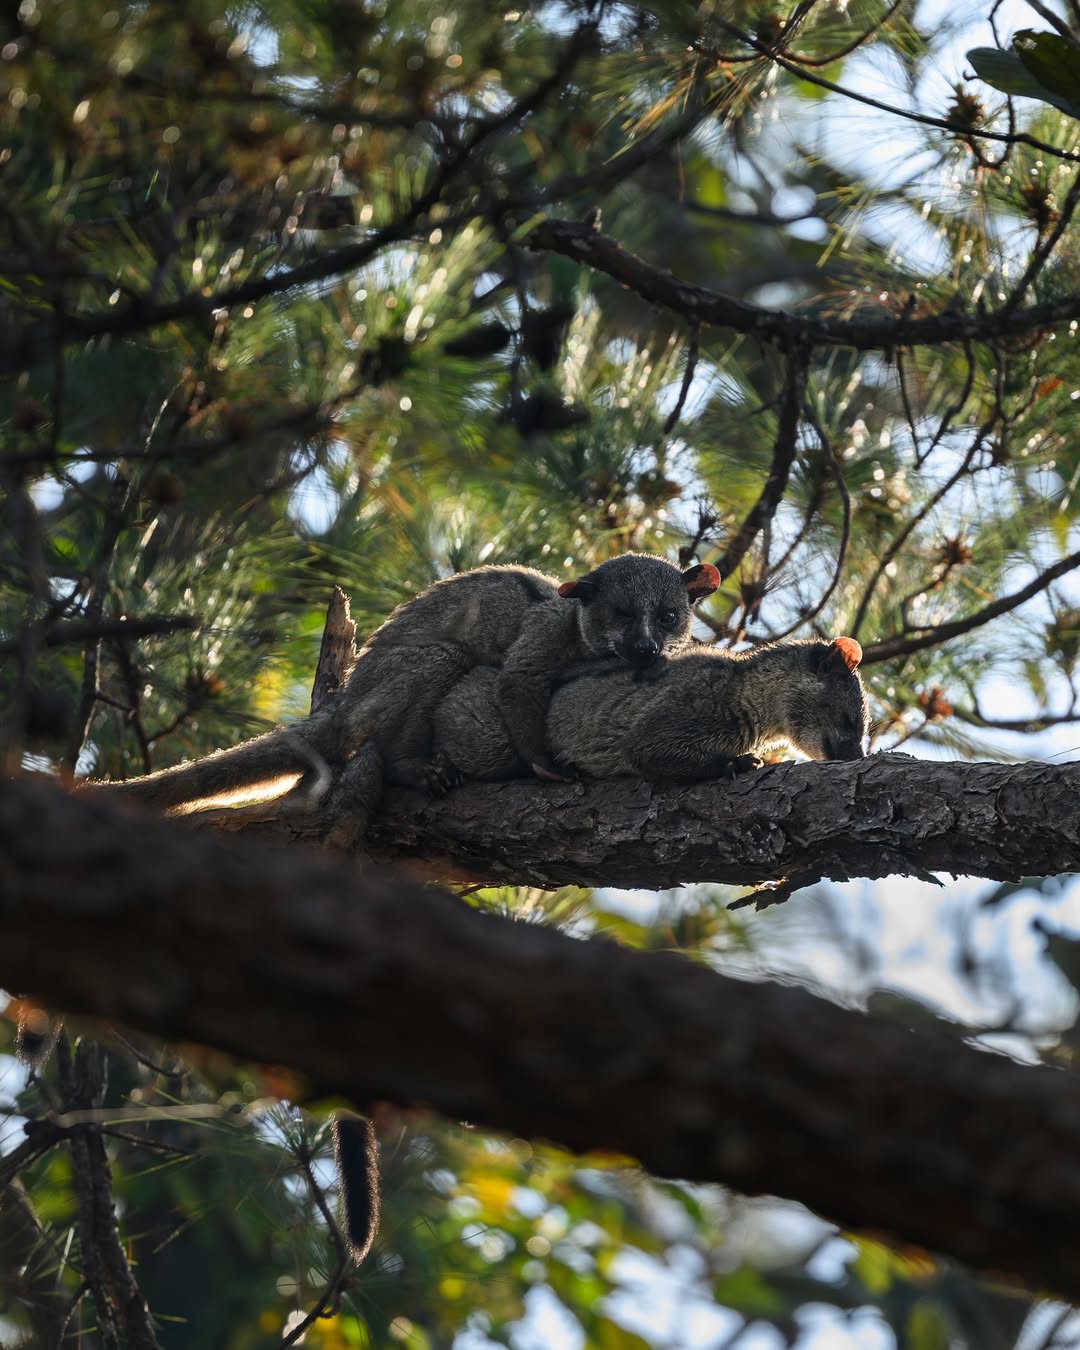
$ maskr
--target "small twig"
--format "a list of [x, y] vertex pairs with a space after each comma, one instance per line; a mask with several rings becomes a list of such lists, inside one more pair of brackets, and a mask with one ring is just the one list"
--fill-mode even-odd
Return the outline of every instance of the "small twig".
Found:
[[76, 1312], [81, 1305], [83, 1299], [89, 1290], [88, 1281], [84, 1278], [75, 1290], [68, 1302], [68, 1307], [61, 1324], [59, 1338], [57, 1344], [62, 1346], [66, 1334], [67, 1328]]
[[964, 635], [1013, 610], [1048, 588], [1055, 580], [1080, 566], [1080, 550], [1070, 554], [1042, 572], [1029, 584], [1012, 594], [992, 602], [965, 618], [940, 624], [912, 634], [899, 634], [888, 637], [863, 649], [863, 665], [877, 663], [941, 644], [955, 637]]
[[773, 882], [763, 883], [748, 894], [729, 902], [726, 907], [731, 912], [752, 906], [759, 911], [776, 904], [783, 903], [798, 891], [821, 881], [825, 878], [816, 869], [809, 871], [796, 871]]
[[836, 83], [809, 70], [801, 63], [781, 55], [767, 44], [730, 23], [723, 24], [732, 35], [794, 76], [833, 93], [916, 124], [933, 127], [955, 134], [969, 144], [972, 137], [1003, 143], [1011, 147], [1019, 143], [1028, 145], [1056, 158], [1073, 162], [1080, 162], [1080, 153], [1068, 151], [1025, 133], [1010, 133], [996, 132], [986, 129], [974, 129], [969, 125], [900, 108]]
[[772, 570], [774, 576], [781, 574], [804, 540], [824, 498], [825, 482], [824, 474], [819, 473], [806, 505], [801, 525], [797, 533], [774, 564]]
[[931, 721], [930, 717], [924, 714], [922, 720], [905, 728], [888, 748], [890, 752], [898, 750], [900, 746], [921, 735]]
[[1070, 708], [1066, 713], [1035, 715], [1029, 718], [1019, 718], [1013, 719], [988, 717], [982, 711], [977, 699], [973, 699], [973, 707], [970, 711], [959, 708], [954, 709], [955, 716], [971, 725], [992, 729], [1024, 733], [1038, 732], [1054, 726], [1080, 723], [1080, 714], [1074, 711], [1076, 699], [1075, 694]]
[[781, 640], [801, 626], [809, 623], [821, 613], [834, 591], [841, 577], [849, 541], [852, 511], [850, 496], [840, 465], [831, 442], [810, 401], [805, 401], [804, 414], [818, 436], [823, 456], [841, 497], [843, 516], [837, 558], [831, 581], [815, 606], [808, 612], [800, 615], [796, 622], [782, 632], [773, 636], [772, 640]]
[[[104, 510], [104, 522], [96, 563], [90, 580], [85, 615], [88, 631], [92, 634], [101, 625], [109, 579], [118, 543], [127, 521], [128, 513], [137, 492], [134, 477], [126, 480], [119, 476], [110, 484]], [[61, 762], [63, 767], [73, 771], [87, 739], [96, 702], [101, 638], [96, 636], [87, 640], [84, 656], [82, 683], [71, 737]]]
[[[87, 1282], [95, 1304], [103, 1343], [111, 1350], [160, 1350], [148, 1308], [139, 1290], [120, 1239], [113, 1203], [109, 1165], [99, 1126], [82, 1124], [71, 1131], [69, 1139], [79, 1212], [80, 1246]], [[104, 1056], [99, 1047], [80, 1040], [72, 1057], [63, 1035], [57, 1045], [57, 1063], [65, 1096], [71, 1109], [100, 1110], [104, 1105], [105, 1087]]]
[[101, 1134], [108, 1137], [115, 1138], [155, 1153], [171, 1156], [186, 1160], [194, 1156], [191, 1150], [149, 1139], [112, 1127], [102, 1127]]
[[877, 34], [900, 8], [905, 0], [893, 0], [892, 4], [871, 27], [850, 42], [824, 56], [812, 57], [783, 48], [783, 54], [791, 60], [796, 62], [802, 67], [823, 67], [833, 64], [856, 51]]
[[1028, 5], [1046, 21], [1052, 25], [1059, 33], [1068, 40], [1071, 45], [1077, 46], [1077, 36], [1063, 19], [1038, 0], [1027, 0]]
[[[153, 764], [151, 751], [152, 739], [147, 733], [142, 719], [142, 691], [144, 680], [139, 677], [130, 649], [125, 644], [117, 644], [114, 650], [114, 658], [127, 691], [130, 706], [126, 714], [126, 721], [133, 731], [138, 745], [144, 773], [152, 772]], [[191, 706], [182, 714], [187, 717]], [[99, 702], [102, 695], [98, 689]]]
[[[98, 1244], [94, 1180], [86, 1133], [73, 1133], [69, 1139], [74, 1185], [78, 1207], [77, 1225], [79, 1233], [85, 1283], [96, 1308], [100, 1335], [106, 1350], [120, 1350], [120, 1341], [112, 1304], [106, 1290], [106, 1281], [103, 1256]], [[75, 1107], [92, 1104], [96, 1096], [96, 1084], [76, 1081], [84, 1076], [77, 1072], [72, 1059], [66, 1034], [61, 1034], [57, 1045], [56, 1056], [61, 1086], [67, 1105]]]
[[25, 573], [25, 619], [14, 648], [18, 656], [18, 670], [5, 726], [0, 726], [0, 755], [10, 755], [14, 767], [22, 747], [42, 624], [40, 617], [49, 597], [49, 579], [45, 560], [44, 537], [39, 515], [22, 472], [3, 463], [0, 484], [7, 492], [7, 510], [8, 524], [17, 549], [17, 563]]
[[903, 348], [897, 348], [895, 355], [895, 361], [897, 373], [898, 387], [905, 416], [916, 451], [916, 461], [918, 458], [918, 436], [916, 426], [916, 420], [910, 400], [905, 369], [905, 353]]
[[[197, 630], [201, 625], [201, 619], [188, 615], [167, 616], [126, 619], [83, 619], [51, 624], [36, 635], [39, 645], [50, 648], [94, 642], [107, 639], [120, 642], [141, 640], [150, 637], [166, 636], [175, 632]], [[21, 639], [0, 640], [0, 657], [19, 654]]]
[[1027, 292], [1036, 279], [1071, 222], [1080, 201], [1080, 170], [1074, 177], [1054, 227], [1034, 249], [1027, 267], [1008, 297], [997, 312], [1003, 316], [1013, 313], [1019, 306]]
[[758, 534], [773, 518], [785, 491], [796, 452], [799, 421], [804, 402], [805, 386], [810, 354], [809, 348], [789, 352], [784, 384], [778, 414], [772, 461], [768, 475], [757, 502], [751, 508], [739, 529], [716, 564], [723, 578], [730, 576], [738, 566]]
[[[197, 709], [195, 703], [190, 700], [171, 718], [154, 732], [145, 734], [145, 744], [147, 751], [158, 741], [171, 735], [183, 725], [194, 713]], [[140, 741], [144, 738], [140, 734]]]
[[24, 1140], [8, 1153], [0, 1157], [0, 1193], [23, 1168], [29, 1165], [48, 1151], [63, 1137], [65, 1132], [49, 1120], [34, 1121]]
[[979, 428], [964, 458], [954, 472], [928, 499], [893, 540], [879, 560], [864, 590], [850, 628], [852, 636], [857, 637], [865, 620], [874, 593], [882, 577], [911, 535], [968, 471], [974, 457], [993, 423], [990, 421]]
[[696, 503], [698, 516], [694, 534], [687, 542], [679, 547], [679, 559], [681, 567], [687, 567], [697, 558], [698, 550], [709, 534], [718, 524], [719, 516], [715, 508], [706, 497], [699, 497]]
[[685, 370], [677, 402], [662, 427], [665, 434], [670, 435], [679, 420], [692, 383], [698, 360], [700, 327], [697, 323], [691, 323]]
[[335, 1311], [350, 1263], [350, 1259], [345, 1241], [314, 1175], [310, 1150], [305, 1139], [293, 1150], [303, 1173], [313, 1199], [327, 1227], [330, 1238], [337, 1254], [337, 1261], [328, 1278], [319, 1301], [289, 1332], [280, 1342], [280, 1350], [297, 1343], [315, 1322], [331, 1315]]
[[920, 450], [912, 428], [916, 447], [915, 464], [916, 468], [922, 468], [931, 453], [935, 450], [950, 427], [952, 422], [962, 411], [967, 402], [973, 387], [977, 368], [973, 349], [970, 342], [964, 342], [964, 349], [967, 367], [964, 383], [958, 396], [946, 409], [939, 420], [937, 430], [925, 450]]
[[177, 1058], [174, 1066], [170, 1068], [160, 1064], [140, 1050], [138, 1046], [114, 1027], [111, 1027], [110, 1034], [135, 1061], [158, 1076], [171, 1080], [186, 1077], [189, 1071], [183, 1060]]
[[745, 212], [728, 207], [689, 200], [682, 203], [684, 209], [694, 214], [706, 216], [736, 225], [744, 225], [755, 228], [782, 228], [814, 218], [819, 214], [818, 208], [797, 212], [787, 215], [767, 210]]

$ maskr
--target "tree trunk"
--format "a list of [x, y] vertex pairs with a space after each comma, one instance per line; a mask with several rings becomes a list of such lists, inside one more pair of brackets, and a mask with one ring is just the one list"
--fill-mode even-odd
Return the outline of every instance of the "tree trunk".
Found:
[[[446, 893], [295, 849], [277, 849], [127, 812], [112, 801], [63, 795], [49, 780], [25, 778], [0, 784], [0, 984], [67, 1009], [300, 1070], [318, 1093], [431, 1107], [490, 1128], [633, 1156], [657, 1174], [719, 1183], [796, 1198], [844, 1225], [891, 1229], [904, 1238], [1080, 1299], [1080, 1086], [1071, 1075], [975, 1050], [946, 1031], [928, 1035], [839, 1008], [802, 990], [724, 978], [676, 956], [641, 953], [479, 913]], [[578, 815], [572, 842], [580, 849], [590, 822], [605, 841], [589, 855], [594, 861], [629, 840], [633, 823], [648, 819], [654, 868], [661, 868], [659, 823], [691, 816], [700, 825], [706, 800], [740, 803], [757, 793], [791, 805], [806, 829], [859, 800], [879, 837], [921, 842], [924, 821], [947, 815], [946, 769], [983, 780], [968, 817], [1009, 834], [1021, 815], [1023, 775], [1044, 804], [1063, 803], [1068, 769], [903, 765], [894, 760], [845, 768], [826, 793], [809, 789], [814, 768], [782, 770], [774, 798], [768, 785], [659, 792], [636, 786], [477, 789], [463, 795], [477, 848], [479, 803], [519, 802], [518, 831]], [[936, 782], [901, 813], [885, 790], [916, 770]], [[627, 800], [624, 815], [597, 827], [597, 794], [616, 790]], [[383, 826], [383, 840], [410, 819], [399, 798]], [[681, 835], [671, 843], [673, 858], [697, 857], [698, 843]], [[424, 808], [449, 820], [454, 801]], [[504, 822], [491, 816], [482, 832], [496, 834]], [[1058, 828], [1075, 829], [1075, 804]], [[523, 804], [535, 801], [532, 827]]]

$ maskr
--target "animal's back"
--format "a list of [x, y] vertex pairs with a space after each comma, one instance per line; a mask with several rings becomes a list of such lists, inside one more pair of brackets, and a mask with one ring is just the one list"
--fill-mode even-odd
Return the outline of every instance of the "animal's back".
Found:
[[724, 715], [724, 690], [739, 657], [714, 648], [701, 648], [672, 656], [659, 676], [646, 680], [624, 666], [592, 663], [573, 673], [553, 695], [547, 722], [548, 737], [555, 757], [591, 777], [610, 777], [636, 772], [629, 754], [644, 721], [670, 721], [673, 732], [699, 734], [703, 725]]
[[[714, 649], [703, 649], [672, 657], [662, 674], [648, 679], [611, 657], [583, 661], [563, 674], [553, 694], [547, 716], [547, 736], [556, 760], [590, 777], [612, 777], [637, 772], [629, 751], [644, 721], [669, 718], [696, 736], [698, 718], [686, 715], [691, 706], [703, 717], [708, 706], [718, 698], [728, 670], [740, 659]], [[467, 778], [490, 779], [513, 777], [528, 772], [528, 767], [515, 752], [495, 698], [498, 671], [481, 666], [461, 679], [437, 708], [434, 720], [436, 749]]]
[[475, 665], [499, 665], [516, 638], [529, 611], [536, 605], [558, 604], [568, 622], [572, 611], [559, 598], [557, 581], [535, 569], [518, 565], [483, 566], [439, 581], [413, 599], [399, 605], [365, 643], [360, 655], [389, 646], [427, 646], [445, 641], [461, 647]]
[[[861, 759], [868, 721], [865, 693], [856, 670], [862, 652], [851, 638], [828, 641], [815, 639], [776, 644], [740, 654], [700, 647], [671, 657], [660, 672], [645, 677], [612, 658], [592, 659], [565, 670], [559, 678], [547, 712], [547, 741], [558, 763], [596, 778], [638, 774], [661, 780], [695, 781], [730, 775], [761, 764], [757, 756], [771, 745], [788, 744], [813, 759]], [[498, 680], [496, 671], [473, 670], [435, 712], [436, 745], [466, 778], [510, 777], [521, 760], [514, 755], [503, 717], [492, 696]]]

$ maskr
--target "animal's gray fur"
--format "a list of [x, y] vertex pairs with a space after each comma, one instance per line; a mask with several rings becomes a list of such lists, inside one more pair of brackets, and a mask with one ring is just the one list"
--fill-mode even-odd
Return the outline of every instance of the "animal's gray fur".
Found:
[[[759, 765], [762, 750], [785, 742], [814, 759], [855, 759], [863, 756], [868, 712], [861, 680], [849, 663], [857, 660], [858, 646], [843, 638], [839, 643], [813, 640], [782, 643], [738, 654], [703, 647], [671, 658], [656, 679], [644, 682], [614, 662], [592, 661], [564, 673], [552, 697], [547, 715], [547, 738], [557, 762], [592, 778], [636, 774], [659, 780], [693, 781], [726, 776]], [[496, 702], [497, 671], [477, 668], [460, 681], [434, 712], [434, 746], [447, 771], [468, 778], [519, 777], [527, 768], [515, 751]]]
[[[396, 609], [364, 644], [341, 692], [304, 721], [200, 760], [116, 785], [115, 790], [163, 809], [187, 810], [211, 799], [243, 795], [281, 775], [329, 769], [351, 802], [376, 806], [384, 781], [419, 787], [441, 785], [431, 761], [431, 713], [439, 701], [467, 671], [479, 665], [501, 666], [495, 696], [516, 751], [540, 776], [555, 776], [544, 738], [544, 720], [552, 684], [563, 670], [584, 659], [603, 656], [641, 671], [657, 669], [662, 657], [690, 643], [691, 605], [717, 587], [719, 574], [706, 564], [683, 572], [662, 558], [629, 553], [604, 562], [584, 577], [565, 584], [528, 567], [481, 567], [438, 582]], [[352, 765], [362, 747], [368, 748], [360, 763]]]

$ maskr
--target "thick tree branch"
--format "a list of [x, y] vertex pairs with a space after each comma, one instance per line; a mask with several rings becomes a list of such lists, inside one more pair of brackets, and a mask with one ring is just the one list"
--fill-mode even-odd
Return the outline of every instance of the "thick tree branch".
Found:
[[[784, 763], [743, 775], [733, 781], [664, 786], [632, 778], [550, 785], [529, 781], [467, 784], [441, 799], [391, 789], [367, 831], [364, 848], [376, 859], [408, 864], [415, 875], [501, 885], [669, 887], [696, 881], [749, 887], [786, 879], [773, 901], [820, 879], [880, 878], [900, 874], [932, 879], [935, 871], [1003, 880], [1080, 871], [1080, 764], [939, 763], [892, 752], [849, 763]], [[300, 816], [285, 797], [251, 807], [218, 809], [186, 817], [189, 824], [240, 833], [277, 843], [315, 843], [329, 824], [320, 814]], [[332, 822], [346, 838], [354, 837], [353, 823], [345, 815]]]
[[846, 764], [783, 764], [732, 781], [666, 788], [630, 778], [564, 786], [527, 783], [471, 784], [438, 801], [403, 792], [390, 793], [383, 812], [373, 823], [367, 845], [381, 858], [425, 860], [439, 874], [507, 884], [570, 884], [665, 887], [695, 880], [750, 886], [794, 873], [807, 881], [942, 872], [1002, 879], [1080, 871], [1080, 765], [931, 763], [895, 753]]
[[[950, 1035], [920, 1033], [844, 1010], [795, 988], [733, 981], [674, 956], [640, 953], [478, 913], [451, 896], [373, 871], [362, 874], [299, 849], [269, 849], [122, 812], [112, 801], [64, 795], [44, 779], [0, 783], [0, 983], [33, 993], [60, 1008], [120, 1020], [155, 1034], [213, 1045], [236, 1055], [288, 1065], [307, 1075], [315, 1091], [434, 1108], [481, 1125], [635, 1157], [657, 1174], [712, 1181], [794, 1197], [847, 1226], [888, 1227], [907, 1239], [1080, 1298], [1080, 1084], [1069, 1074], [978, 1052]], [[1011, 804], [1016, 790], [1002, 783], [997, 797]]]
[[729, 328], [774, 343], [796, 343], [867, 350], [891, 350], [897, 347], [934, 346], [952, 342], [981, 341], [1032, 334], [1080, 316], [1080, 295], [1074, 294], [1025, 308], [981, 313], [950, 310], [920, 317], [844, 315], [829, 317], [768, 310], [678, 278], [622, 248], [617, 241], [578, 222], [547, 220], [535, 227], [526, 238], [530, 247], [556, 252], [612, 277], [647, 301], [682, 315], [687, 321]]

